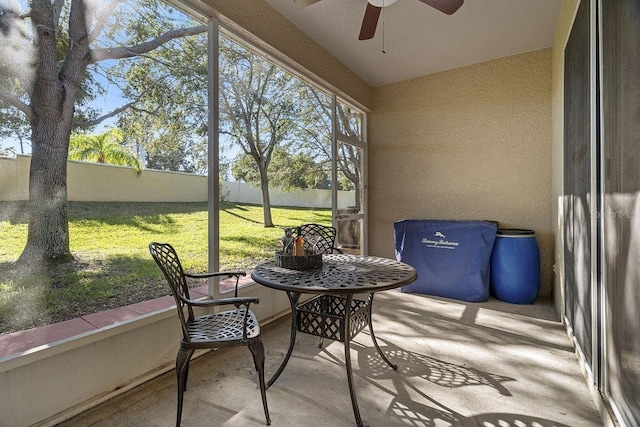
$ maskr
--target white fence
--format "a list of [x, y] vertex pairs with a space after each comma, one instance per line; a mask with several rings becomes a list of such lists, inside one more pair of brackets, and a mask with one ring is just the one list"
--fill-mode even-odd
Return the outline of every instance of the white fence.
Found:
[[[194, 202], [207, 201], [208, 196], [207, 176], [145, 169], [140, 173], [129, 167], [74, 161], [69, 161], [67, 177], [68, 201], [114, 201], [137, 202]], [[28, 200], [29, 171], [31, 156], [19, 155], [15, 158], [0, 157], [0, 201], [11, 201]], [[271, 204], [275, 206], [290, 206], [316, 208], [331, 208], [331, 190], [300, 190], [289, 192], [271, 189], [270, 194]], [[226, 201], [238, 203], [261, 204], [262, 198], [260, 189], [245, 183], [233, 182], [222, 182], [221, 197]], [[355, 192], [340, 191], [338, 197], [340, 209], [355, 205]]]

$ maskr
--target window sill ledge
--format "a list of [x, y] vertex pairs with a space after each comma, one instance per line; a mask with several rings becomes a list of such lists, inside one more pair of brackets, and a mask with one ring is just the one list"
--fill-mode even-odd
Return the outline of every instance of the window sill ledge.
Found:
[[[167, 296], [109, 310], [90, 314], [66, 321], [8, 334], [0, 335], [0, 362], [2, 362], [39, 351], [71, 340], [93, 334], [100, 330], [111, 328], [126, 323], [133, 323], [142, 318], [146, 318], [163, 312], [172, 311], [175, 305], [173, 297], [169, 295]], [[208, 296], [208, 285], [189, 289], [193, 298], [198, 299]], [[222, 281], [221, 286], [224, 291], [233, 289], [236, 281], [231, 281], [227, 284]], [[249, 278], [241, 278], [241, 287], [254, 282]]]

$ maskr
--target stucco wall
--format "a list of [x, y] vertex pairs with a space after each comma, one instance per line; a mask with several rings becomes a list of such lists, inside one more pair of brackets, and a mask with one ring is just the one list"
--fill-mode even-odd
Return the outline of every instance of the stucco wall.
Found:
[[543, 49], [434, 74], [376, 88], [370, 123], [369, 180], [369, 252], [374, 255], [394, 257], [393, 222], [402, 219], [487, 219], [499, 221], [501, 226], [534, 229], [540, 249], [542, 274], [541, 295], [551, 296], [553, 245], [551, 217], [551, 49]]
[[[144, 170], [139, 174], [129, 167], [84, 162], [68, 161], [68, 201], [113, 201], [136, 202], [199, 202], [208, 200], [208, 184], [206, 176], [155, 170]], [[19, 155], [16, 159], [0, 157], [0, 201], [11, 201], [28, 200], [30, 156]], [[270, 188], [270, 198], [273, 206], [288, 206], [314, 208], [331, 208], [332, 199], [330, 190], [299, 190], [287, 192]], [[254, 204], [262, 204], [262, 194], [259, 188], [246, 183], [234, 182], [222, 182], [221, 195], [224, 201]], [[338, 191], [339, 209], [354, 205], [355, 191]]]
[[29, 173], [30, 157], [20, 156], [16, 158], [0, 157], [0, 201], [5, 201], [28, 200], [28, 185]]
[[[188, 174], [153, 170], [145, 170], [138, 174], [134, 169], [127, 167], [85, 162], [68, 161], [67, 183], [68, 201], [89, 201], [160, 202], [164, 201], [177, 202], [189, 202], [204, 201], [208, 200], [207, 177]], [[0, 158], [0, 201], [28, 200], [29, 174], [31, 156], [20, 155], [15, 158]]]

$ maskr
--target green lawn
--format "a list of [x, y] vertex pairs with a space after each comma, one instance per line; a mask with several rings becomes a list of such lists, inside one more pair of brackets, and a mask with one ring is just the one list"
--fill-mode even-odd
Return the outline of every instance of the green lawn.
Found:
[[[69, 203], [70, 247], [76, 261], [37, 274], [18, 271], [14, 264], [25, 245], [27, 232], [26, 203], [0, 202], [0, 334], [51, 323], [168, 294], [168, 288], [159, 270], [150, 256], [147, 248], [150, 241], [169, 242], [176, 248], [185, 269], [192, 272], [206, 271], [208, 262], [208, 216], [206, 203]], [[272, 216], [277, 228], [264, 228], [262, 206], [222, 203], [220, 215], [220, 251], [221, 269], [241, 269], [249, 271], [258, 262], [272, 258], [279, 238], [283, 233], [281, 227], [298, 225], [307, 222], [331, 224], [331, 211], [272, 207]]]

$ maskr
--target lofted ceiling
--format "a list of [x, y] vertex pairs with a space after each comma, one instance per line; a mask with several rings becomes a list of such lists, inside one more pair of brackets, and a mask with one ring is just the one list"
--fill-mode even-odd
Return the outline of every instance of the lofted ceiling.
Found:
[[562, 0], [466, 0], [460, 9], [452, 15], [447, 15], [417, 0], [400, 0], [382, 9], [374, 39], [362, 41], [358, 40], [367, 0], [323, 0], [301, 9], [297, 8], [292, 0], [266, 0], [269, 4], [370, 85], [375, 87], [394, 82], [524, 52], [550, 47], [553, 42], [555, 28]]

